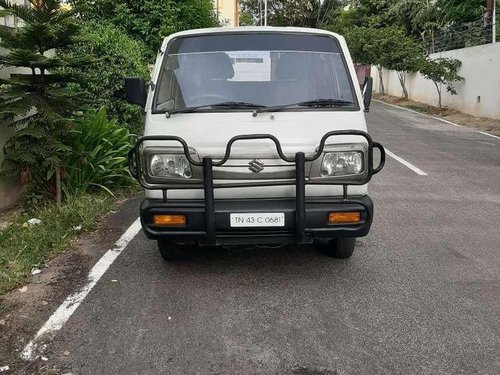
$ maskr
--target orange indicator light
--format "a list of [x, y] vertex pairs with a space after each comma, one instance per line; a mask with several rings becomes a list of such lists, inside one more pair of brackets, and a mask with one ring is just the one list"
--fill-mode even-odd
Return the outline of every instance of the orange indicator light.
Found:
[[155, 215], [154, 214], [153, 219], [155, 225], [168, 226], [185, 226], [186, 224], [186, 219], [185, 215]]
[[359, 212], [331, 212], [329, 215], [329, 224], [351, 224], [360, 223], [361, 221], [361, 213]]

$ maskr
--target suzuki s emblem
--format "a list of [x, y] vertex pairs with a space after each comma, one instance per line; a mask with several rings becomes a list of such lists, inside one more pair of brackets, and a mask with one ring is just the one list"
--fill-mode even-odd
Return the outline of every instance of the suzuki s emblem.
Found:
[[265, 165], [262, 161], [255, 159], [253, 159], [253, 160], [249, 162], [249, 170], [253, 172], [254, 173], [258, 173], [264, 170]]

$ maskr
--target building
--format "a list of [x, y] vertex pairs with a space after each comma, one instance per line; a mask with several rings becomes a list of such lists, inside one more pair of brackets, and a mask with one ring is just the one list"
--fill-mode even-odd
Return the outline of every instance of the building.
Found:
[[214, 0], [214, 7], [219, 17], [219, 19], [222, 25], [228, 27], [234, 27], [239, 26], [239, 5], [238, 0]]

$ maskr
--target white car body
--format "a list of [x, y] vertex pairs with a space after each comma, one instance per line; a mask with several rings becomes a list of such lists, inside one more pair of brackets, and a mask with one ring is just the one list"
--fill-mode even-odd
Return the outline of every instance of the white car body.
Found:
[[[178, 258], [178, 244], [216, 245], [289, 243], [302, 244], [327, 242], [333, 256], [344, 258], [350, 257], [354, 248], [354, 238], [368, 235], [373, 217], [373, 203], [368, 194], [367, 185], [372, 176], [382, 169], [385, 159], [385, 150], [368, 135], [364, 113], [371, 100], [371, 78], [365, 82], [365, 95], [361, 92], [352, 60], [343, 36], [328, 31], [302, 28], [242, 27], [193, 30], [174, 34], [165, 39], [157, 58], [149, 88], [141, 77], [126, 78], [127, 101], [143, 106], [146, 115], [144, 134], [129, 155], [131, 172], [145, 189], [145, 198], [141, 205], [141, 221], [147, 237], [158, 241], [161, 255], [167, 259]], [[376, 168], [373, 162], [373, 149], [380, 149], [380, 163]]]
[[[367, 131], [362, 95], [357, 80], [356, 72], [344, 38], [338, 34], [318, 29], [265, 27], [240, 27], [236, 28], [220, 28], [193, 30], [173, 34], [165, 38], [152, 75], [152, 82], [158, 82], [164, 54], [171, 39], [181, 37], [211, 33], [252, 32], [294, 33], [298, 32], [322, 35], [332, 35], [339, 41], [349, 68], [350, 77], [354, 83], [356, 96], [360, 105], [359, 111], [353, 112], [342, 111], [328, 112], [286, 112], [264, 113], [254, 118], [250, 113], [194, 113], [175, 115], [167, 119], [164, 114], [153, 114], [151, 110], [153, 98], [152, 91], [148, 96], [144, 135], [149, 136], [169, 134], [179, 136], [195, 149], [200, 157], [211, 156], [215, 159], [221, 158], [224, 153], [226, 145], [233, 136], [244, 134], [272, 134], [279, 139], [285, 152], [292, 155], [301, 150], [313, 152], [324, 134], [333, 130], [354, 130]], [[221, 189], [215, 191], [215, 199], [293, 197], [295, 193], [294, 186], [274, 186], [276, 187]], [[270, 142], [255, 141], [235, 144], [231, 157], [248, 156], [248, 162], [256, 157], [265, 158], [276, 154], [274, 145]], [[306, 196], [339, 196], [343, 193], [342, 186], [328, 185], [308, 185]], [[203, 189], [193, 190], [168, 190], [168, 198], [189, 199], [203, 199]], [[349, 186], [349, 194], [358, 196], [367, 194], [367, 185]], [[359, 137], [345, 136], [335, 139], [330, 143], [343, 143], [360, 142]], [[146, 190], [146, 197], [151, 198], [162, 198], [162, 192], [158, 190]]]

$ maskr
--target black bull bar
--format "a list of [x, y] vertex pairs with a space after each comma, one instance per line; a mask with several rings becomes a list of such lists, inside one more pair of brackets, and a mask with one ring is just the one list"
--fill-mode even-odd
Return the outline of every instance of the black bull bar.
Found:
[[[215, 209], [214, 188], [223, 188], [252, 187], [292, 185], [296, 185], [296, 243], [303, 242], [305, 235], [305, 188], [307, 184], [326, 185], [343, 185], [343, 201], [348, 204], [347, 185], [363, 185], [369, 182], [373, 176], [383, 169], [385, 162], [385, 149], [380, 143], [374, 142], [367, 132], [352, 130], [340, 130], [326, 133], [322, 138], [317, 149], [313, 155], [307, 157], [304, 152], [298, 152], [291, 156], [285, 155], [279, 141], [275, 136], [268, 134], [257, 134], [239, 135], [231, 138], [226, 147], [224, 157], [219, 160], [214, 160], [209, 156], [203, 157], [201, 161], [193, 158], [188, 145], [184, 139], [176, 136], [146, 136], [139, 138], [136, 144], [130, 151], [128, 155], [130, 173], [135, 177], [144, 189], [163, 190], [163, 198], [166, 203], [168, 189], [187, 189], [200, 188], [202, 182], [204, 193], [206, 232], [207, 244], [215, 244], [216, 240], [215, 221]], [[278, 156], [284, 161], [295, 164], [295, 179], [272, 181], [261, 181], [237, 183], [214, 184], [213, 175], [213, 168], [223, 166], [230, 158], [233, 144], [238, 141], [270, 139], [275, 145]], [[329, 138], [336, 136], [361, 136], [367, 141], [368, 153], [368, 164], [362, 179], [354, 179], [347, 177], [328, 177], [317, 179], [306, 179], [305, 172], [305, 163], [315, 161], [322, 156], [326, 142]], [[147, 170], [141, 159], [141, 147], [143, 143], [148, 141], [167, 141], [180, 143], [186, 158], [191, 165], [203, 168], [203, 181], [195, 184], [184, 181], [172, 181], [161, 183], [149, 183], [143, 171]], [[376, 147], [380, 152], [380, 161], [377, 167], [373, 167], [373, 151]]]

